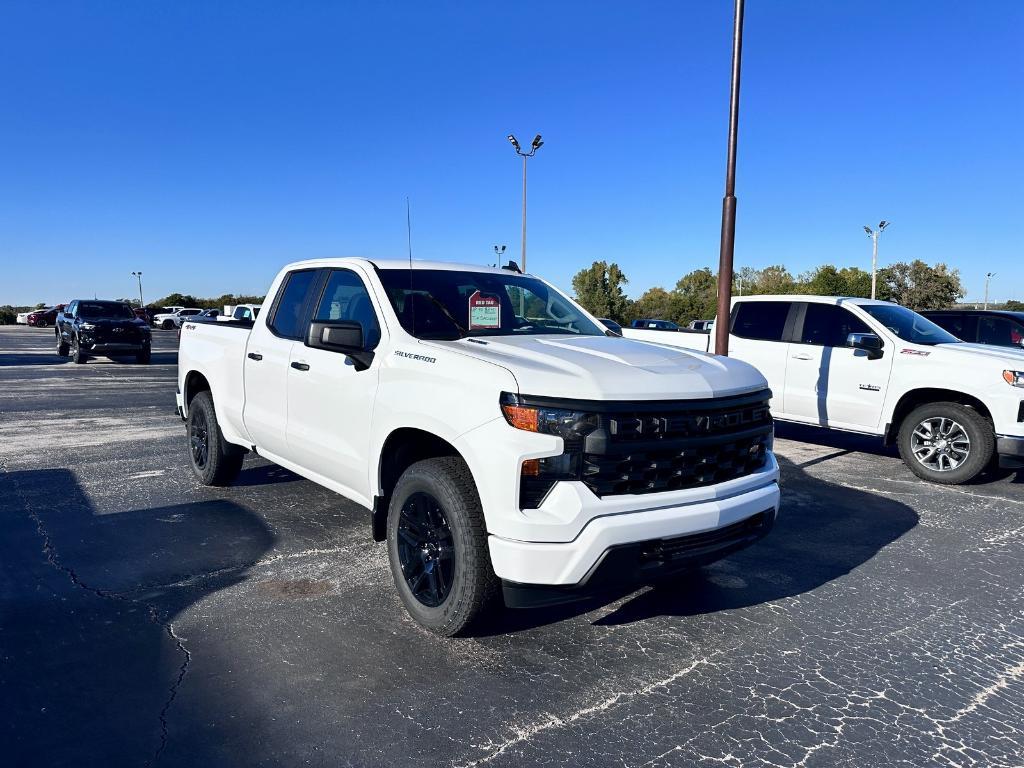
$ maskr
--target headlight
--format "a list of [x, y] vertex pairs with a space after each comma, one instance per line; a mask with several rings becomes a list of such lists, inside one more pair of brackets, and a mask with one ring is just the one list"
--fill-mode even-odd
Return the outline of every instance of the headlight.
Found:
[[563, 438], [564, 450], [561, 455], [524, 460], [520, 469], [520, 508], [537, 508], [556, 482], [563, 480], [579, 480], [582, 476], [584, 437], [601, 427], [599, 415], [574, 410], [545, 407], [525, 404], [516, 394], [502, 393], [500, 400], [501, 410], [508, 423], [513, 427], [521, 430], [554, 435]]
[[1012, 386], [1024, 388], [1024, 371], [1004, 370], [1002, 374], [1004, 380]]
[[83, 323], [80, 327], [81, 330], [88, 331], [94, 330], [96, 326], [90, 323]]
[[600, 426], [599, 417], [595, 414], [572, 410], [525, 405], [517, 395], [510, 393], [502, 393], [500, 401], [502, 411], [508, 423], [515, 428], [527, 431], [549, 434], [561, 437], [567, 441], [579, 440]]

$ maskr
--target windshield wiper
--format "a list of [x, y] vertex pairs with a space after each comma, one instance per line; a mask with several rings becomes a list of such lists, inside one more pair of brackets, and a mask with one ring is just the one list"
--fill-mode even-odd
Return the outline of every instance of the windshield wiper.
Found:
[[427, 298], [438, 307], [448, 320], [455, 326], [459, 333], [459, 339], [469, 336], [469, 332], [457, 321], [444, 304], [437, 299], [430, 293], [426, 293]]

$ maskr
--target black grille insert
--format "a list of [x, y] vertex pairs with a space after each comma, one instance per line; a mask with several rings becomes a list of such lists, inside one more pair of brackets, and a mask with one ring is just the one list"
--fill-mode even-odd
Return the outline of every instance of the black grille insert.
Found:
[[661, 562], [698, 556], [705, 551], [716, 550], [738, 544], [751, 537], [759, 537], [770, 522], [769, 512], [761, 512], [741, 521], [721, 528], [699, 533], [649, 542], [640, 553], [641, 562]]

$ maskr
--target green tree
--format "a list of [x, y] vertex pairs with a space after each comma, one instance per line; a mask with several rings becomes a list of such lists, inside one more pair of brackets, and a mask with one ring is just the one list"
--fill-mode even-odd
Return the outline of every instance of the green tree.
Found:
[[748, 292], [745, 286], [745, 293], [771, 294], [775, 295], [795, 293], [797, 288], [796, 281], [790, 272], [782, 265], [772, 265], [761, 270], [755, 289]]
[[686, 274], [678, 281], [672, 294], [673, 306], [670, 319], [684, 325], [692, 320], [713, 318], [716, 312], [717, 296], [717, 277], [706, 267]]
[[949, 269], [946, 264], [940, 263], [932, 267], [919, 259], [909, 263], [898, 262], [878, 270], [878, 298], [891, 301], [915, 310], [941, 309], [953, 306], [964, 294], [958, 271]]
[[838, 271], [846, 285], [844, 295], [853, 297], [868, 298], [871, 294], [871, 276], [869, 272], [856, 267], [846, 267]]
[[847, 295], [847, 283], [836, 267], [830, 264], [826, 264], [818, 267], [813, 270], [802, 275], [800, 279], [800, 292], [812, 295], [831, 296], [842, 296]]
[[616, 263], [609, 264], [603, 261], [594, 261], [590, 268], [583, 269], [574, 276], [572, 282], [577, 301], [595, 316], [614, 320], [619, 323], [624, 322], [629, 311], [630, 302], [621, 288], [629, 281]]
[[1004, 309], [1008, 311], [1015, 311], [1020, 312], [1024, 311], [1024, 302], [1013, 300], [1007, 300], [1003, 306]]
[[638, 299], [632, 303], [629, 312], [628, 319], [674, 319], [675, 302], [671, 293], [660, 287], [654, 287], [649, 289]]

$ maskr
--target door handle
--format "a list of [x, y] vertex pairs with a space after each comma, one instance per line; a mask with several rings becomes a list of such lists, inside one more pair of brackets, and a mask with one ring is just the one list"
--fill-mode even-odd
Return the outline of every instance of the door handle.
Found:
[[262, 360], [263, 356], [258, 353], [250, 352], [247, 356], [251, 360], [258, 361]]
[[308, 371], [310, 367], [308, 364], [299, 362], [291, 362], [290, 366], [294, 369], [300, 371]]
[[812, 360], [812, 355], [805, 353], [800, 353], [792, 355], [792, 359], [803, 360]]

